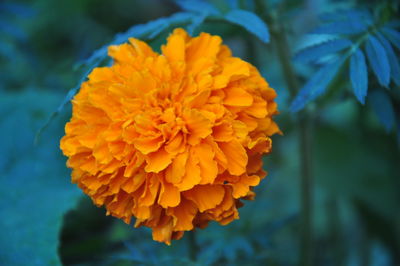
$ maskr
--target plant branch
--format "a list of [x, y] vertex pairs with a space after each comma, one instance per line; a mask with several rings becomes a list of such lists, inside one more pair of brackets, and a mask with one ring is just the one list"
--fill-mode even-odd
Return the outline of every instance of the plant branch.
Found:
[[[313, 265], [313, 224], [312, 220], [313, 212], [313, 188], [312, 165], [312, 116], [309, 110], [307, 108], [298, 114], [299, 142], [299, 151], [301, 187], [301, 232], [299, 246], [300, 244], [300, 255], [299, 264], [309, 266]], [[295, 74], [291, 60], [290, 50], [284, 27], [278, 20], [272, 20], [276, 23], [273, 26], [272, 34], [276, 45], [278, 55], [286, 83], [292, 100], [299, 89], [299, 82]]]
[[290, 51], [286, 35], [285, 30], [282, 24], [276, 21], [277, 24], [273, 25], [272, 33], [272, 37], [274, 38], [279, 60], [281, 65], [284, 76], [285, 81], [286, 81], [291, 98], [291, 101], [295, 96], [299, 88], [299, 83], [292, 65], [291, 60], [291, 54], [288, 52]]
[[300, 265], [305, 265], [309, 266], [313, 265], [314, 250], [313, 243], [313, 202], [313, 188], [312, 165], [312, 131], [313, 133], [311, 115], [305, 110], [300, 116], [299, 122], [300, 132], [300, 149], [301, 185], [301, 209], [302, 213], [301, 218], [302, 218], [300, 247], [301, 247]]
[[196, 231], [192, 231], [188, 232], [188, 240], [189, 256], [192, 261], [196, 261], [197, 259], [197, 252], [199, 248], [197, 243], [196, 236]]

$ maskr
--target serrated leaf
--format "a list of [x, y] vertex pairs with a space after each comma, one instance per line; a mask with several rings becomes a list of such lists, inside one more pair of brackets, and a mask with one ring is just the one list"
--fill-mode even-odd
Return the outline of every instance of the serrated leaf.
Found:
[[390, 67], [386, 52], [382, 45], [375, 37], [371, 35], [366, 43], [366, 51], [369, 63], [374, 73], [378, 80], [379, 84], [385, 87], [388, 87], [390, 80]]
[[346, 9], [344, 10], [340, 10], [333, 12], [323, 14], [319, 16], [320, 19], [325, 22], [329, 22], [345, 20], [356, 20], [363, 21], [369, 24], [372, 22], [372, 17], [369, 11], [365, 10], [357, 9]]
[[187, 30], [189, 34], [189, 35], [193, 35], [195, 31], [204, 21], [207, 17], [207, 15], [205, 14], [200, 14], [198, 15], [193, 17], [192, 19], [192, 23], [187, 26]]
[[368, 99], [372, 107], [380, 122], [382, 123], [388, 133], [391, 130], [395, 121], [395, 112], [390, 98], [386, 92], [382, 90], [375, 90], [368, 94]]
[[382, 31], [385, 35], [390, 41], [397, 49], [400, 49], [400, 32], [397, 31], [393, 29], [386, 27], [385, 26], [382, 30]]
[[258, 37], [262, 41], [265, 43], [269, 42], [269, 31], [267, 26], [262, 19], [252, 12], [238, 9], [229, 11], [225, 16], [225, 19], [230, 22], [237, 25], [241, 26], [251, 33]]
[[378, 33], [377, 36], [379, 40], [385, 49], [385, 50], [387, 54], [390, 66], [391, 79], [393, 80], [396, 85], [400, 86], [400, 66], [399, 59], [395, 53], [390, 43], [382, 34]]
[[220, 13], [213, 5], [203, 0], [175, 0], [175, 3], [182, 9], [186, 11], [197, 13], [203, 13], [211, 15], [219, 15]]
[[307, 47], [299, 51], [296, 55], [294, 59], [301, 62], [306, 63], [315, 61], [325, 56], [342, 50], [351, 46], [352, 44], [353, 43], [349, 40], [345, 39], [334, 39], [322, 43]]
[[290, 110], [293, 112], [299, 111], [305, 107], [305, 105], [312, 101], [325, 92], [326, 89], [335, 76], [342, 65], [346, 59], [343, 57], [331, 63], [324, 66], [313, 76], [309, 80], [300, 90], [300, 91], [295, 98], [291, 104]]
[[59, 149], [59, 140], [63, 132], [63, 123], [53, 124], [46, 133], [46, 140], [34, 147], [33, 140], [35, 131], [46, 113], [53, 109], [59, 100], [59, 95], [38, 90], [30, 92], [7, 94], [3, 93], [0, 98], [0, 129], [2, 133], [0, 140], [0, 145], [3, 155], [0, 159], [0, 218], [0, 226], [2, 230], [0, 241], [0, 265], [61, 265], [58, 255], [59, 234], [65, 213], [73, 208], [82, 194], [70, 181], [70, 172], [65, 165], [65, 161]]
[[349, 35], [358, 34], [364, 32], [368, 29], [368, 26], [364, 23], [358, 20], [347, 20], [345, 21], [338, 21], [322, 25], [310, 32], [312, 34], [334, 34], [334, 35], [338, 34]]
[[368, 83], [368, 72], [365, 57], [361, 49], [357, 49], [351, 57], [350, 62], [350, 78], [354, 93], [358, 100], [363, 104], [365, 103], [365, 96], [367, 95]]

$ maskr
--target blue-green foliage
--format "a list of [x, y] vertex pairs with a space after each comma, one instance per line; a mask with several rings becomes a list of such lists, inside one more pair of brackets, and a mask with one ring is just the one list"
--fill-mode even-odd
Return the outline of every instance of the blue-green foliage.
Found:
[[327, 55], [338, 52], [352, 46], [352, 42], [350, 40], [346, 39], [334, 39], [311, 46], [309, 46], [303, 49], [296, 54], [295, 59], [297, 61], [305, 63], [314, 62], [315, 62], [323, 58]]
[[192, 35], [193, 35], [196, 29], [204, 22], [207, 17], [207, 14], [203, 13], [196, 16], [195, 14], [192, 19], [192, 23], [187, 26], [186, 28], [189, 34]]
[[387, 87], [390, 81], [390, 67], [388, 59], [386, 52], [384, 48], [378, 40], [372, 35], [370, 35], [366, 44], [366, 51], [369, 62], [372, 69], [380, 85]]
[[354, 54], [351, 56], [350, 63], [350, 78], [354, 93], [358, 100], [363, 104], [365, 103], [365, 98], [367, 93], [368, 87], [368, 72], [366, 64], [365, 56], [361, 50], [356, 50]]
[[308, 81], [293, 101], [291, 107], [292, 112], [296, 112], [304, 108], [305, 104], [314, 100], [319, 96], [324, 93], [327, 87], [334, 77], [344, 62], [344, 58], [340, 58], [331, 63], [328, 64], [323, 67], [311, 78]]
[[262, 19], [258, 17], [255, 13], [249, 11], [236, 9], [230, 11], [225, 15], [225, 19], [230, 22], [239, 25], [243, 27], [248, 31], [254, 34], [255, 35], [261, 40], [266, 43], [269, 42], [269, 32], [267, 26]]
[[[315, 45], [307, 47], [302, 50], [295, 56], [295, 60], [302, 62], [314, 62], [326, 57], [328, 58], [340, 56], [344, 58], [344, 62], [340, 67], [340, 71], [338, 71], [337, 64], [328, 63], [320, 68], [300, 90], [291, 105], [291, 111], [298, 111], [302, 109], [309, 103], [325, 92], [335, 78], [336, 74], [348, 69], [350, 84], [353, 92], [359, 102], [364, 105], [368, 90], [368, 86], [372, 86], [384, 88], [394, 88], [400, 84], [400, 66], [398, 54], [393, 50], [392, 45], [400, 49], [400, 34], [396, 29], [400, 24], [392, 21], [384, 21], [378, 13], [375, 17], [365, 10], [361, 10], [351, 9], [323, 15], [321, 18], [322, 24], [310, 33], [315, 34], [319, 34], [332, 35], [335, 39]], [[388, 122], [384, 118], [384, 113], [389, 110], [383, 109], [380, 112], [378, 117], [388, 130]], [[368, 77], [368, 73], [373, 73], [376, 78]], [[326, 79], [321, 76], [326, 74]], [[368, 64], [365, 63], [367, 57]], [[341, 88], [335, 88], [336, 91]], [[393, 114], [386, 113], [389, 116]]]
[[310, 33], [317, 34], [333, 34], [352, 35], [361, 33], [366, 31], [373, 21], [372, 17], [368, 11], [362, 10], [357, 10], [352, 9], [348, 10], [342, 10], [334, 13], [322, 15], [321, 20], [326, 23], [319, 26]]
[[26, 36], [23, 30], [22, 30], [15, 25], [8, 22], [0, 19], [0, 29], [2, 32], [7, 34], [13, 37], [18, 40], [22, 41], [26, 40]]
[[234, 9], [238, 9], [239, 7], [239, 0], [228, 0], [228, 5], [229, 3], [230, 8]]
[[222, 20], [231, 23], [238, 25], [244, 28], [249, 32], [255, 35], [262, 41], [266, 43], [269, 42], [269, 33], [268, 28], [264, 21], [257, 15], [253, 12], [247, 10], [243, 10], [239, 8], [239, 1], [229, 1], [228, 3], [231, 9], [224, 14], [209, 2], [204, 0], [174, 0], [183, 10], [197, 14], [202, 14], [207, 17], [207, 16], [211, 16], [212, 19]]
[[322, 22], [331, 23], [331, 22], [346, 21], [361, 21], [364, 23], [369, 25], [372, 24], [373, 19], [369, 11], [362, 9], [346, 9], [344, 10], [339, 10], [335, 12], [325, 13], [320, 15], [319, 17]]
[[25, 42], [27, 38], [26, 32], [20, 27], [17, 24], [18, 19], [28, 18], [34, 16], [34, 11], [30, 8], [22, 4], [10, 3], [0, 3], [0, 33], [2, 33], [0, 36], [0, 56], [6, 57], [12, 60], [12, 54], [15, 53], [15, 44]]
[[363, 32], [367, 30], [367, 25], [359, 21], [351, 19], [347, 20], [334, 22], [320, 26], [311, 32], [313, 34], [338, 34], [349, 35], [358, 34]]
[[12, 18], [15, 16], [19, 18], [25, 18], [32, 17], [35, 13], [32, 9], [27, 6], [22, 4], [12, 3], [0, 3], [0, 32], [8, 35], [20, 41], [25, 41], [27, 38], [25, 31], [15, 24]]
[[189, 12], [198, 13], [204, 13], [210, 15], [220, 15], [220, 11], [215, 7], [211, 4], [206, 1], [202, 0], [175, 0], [176, 3], [184, 10]]
[[382, 34], [379, 33], [375, 35], [379, 38], [378, 39], [386, 51], [390, 66], [390, 75], [394, 83], [398, 86], [400, 86], [400, 63], [391, 44]]
[[400, 32], [397, 31], [391, 28], [387, 27], [383, 27], [382, 31], [384, 35], [386, 35], [393, 44], [393, 45], [399, 49], [400, 49]]
[[60, 99], [60, 95], [35, 91], [23, 94], [17, 93], [2, 94], [0, 101], [0, 130], [2, 134], [0, 140], [1, 153], [0, 162], [0, 226], [2, 231], [0, 239], [0, 265], [59, 265], [60, 261], [57, 254], [59, 239], [58, 235], [62, 224], [62, 219], [65, 213], [74, 207], [81, 193], [74, 185], [70, 183], [69, 172], [65, 166], [65, 162], [58, 147], [59, 140], [63, 132], [62, 122], [53, 124], [44, 134], [46, 138], [35, 146], [33, 142], [34, 134], [42, 122], [43, 118], [53, 109]]
[[395, 122], [395, 113], [392, 102], [390, 98], [386, 92], [382, 90], [373, 90], [369, 95], [369, 100], [374, 111], [384, 126], [386, 130], [386, 131], [390, 131], [392, 129]]

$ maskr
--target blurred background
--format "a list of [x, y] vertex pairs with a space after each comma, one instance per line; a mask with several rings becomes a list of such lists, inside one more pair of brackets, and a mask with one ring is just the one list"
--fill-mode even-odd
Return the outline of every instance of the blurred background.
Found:
[[[110, 42], [116, 33], [127, 31], [131, 26], [173, 14], [181, 9], [171, 0], [117, 0], [113, 1], [93, 0], [44, 0], [26, 1], [4, 0], [0, 4], [0, 265], [158, 265], [162, 263], [166, 265], [297, 265], [304, 252], [310, 252], [312, 265], [400, 265], [400, 147], [395, 130], [384, 130], [373, 110], [361, 104], [346, 91], [328, 93], [322, 100], [323, 104], [313, 115], [312, 131], [311, 172], [313, 177], [308, 185], [310, 203], [308, 211], [302, 207], [301, 157], [305, 156], [299, 149], [298, 117], [289, 111], [290, 96], [285, 74], [279, 61], [277, 42], [272, 38], [270, 43], [265, 44], [241, 28], [221, 22], [204, 22], [198, 30], [220, 35], [232, 49], [234, 54], [256, 65], [270, 84], [277, 92], [280, 115], [275, 118], [285, 135], [273, 137], [274, 150], [264, 161], [268, 176], [256, 189], [257, 198], [240, 209], [240, 219], [224, 227], [212, 222], [208, 228], [196, 231], [196, 254], [191, 254], [189, 235], [169, 246], [153, 241], [147, 228], [135, 229], [119, 220], [105, 215], [105, 210], [94, 206], [89, 198], [70, 182], [70, 172], [58, 147], [64, 125], [71, 115], [71, 107], [68, 103], [34, 143], [35, 135], [62, 102], [68, 91], [77, 85], [85, 68], [78, 63], [89, 57], [93, 51]], [[306, 43], [316, 41], [305, 34], [318, 24], [318, 14], [355, 6], [373, 7], [380, 1], [333, 1], [325, 0], [283, 1], [265, 1], [273, 10], [273, 16], [279, 18], [286, 27], [290, 54]], [[304, 251], [302, 216], [303, 211], [311, 212], [310, 250]], [[303, 83], [314, 70], [312, 66], [294, 62], [295, 73]], [[228, 10], [230, 1], [216, 0], [211, 2], [221, 10]], [[167, 29], [153, 45], [155, 49], [163, 42], [171, 29]], [[251, 1], [238, 1], [239, 5], [252, 7]], [[344, 74], [340, 78], [348, 80]]]

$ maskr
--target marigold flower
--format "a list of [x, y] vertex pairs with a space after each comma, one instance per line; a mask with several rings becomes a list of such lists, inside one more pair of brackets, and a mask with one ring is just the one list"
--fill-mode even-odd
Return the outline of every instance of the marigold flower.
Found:
[[132, 216], [136, 217], [135, 227], [143, 225], [152, 228], [154, 240], [170, 244], [171, 239], [180, 239], [184, 233], [197, 227], [204, 228], [212, 219], [224, 225], [239, 217], [238, 209], [242, 204], [240, 199], [253, 199], [255, 194], [252, 190], [266, 174], [262, 169], [262, 155], [270, 152], [272, 143], [270, 136], [280, 130], [271, 117], [277, 113], [276, 93], [261, 76], [255, 67], [239, 58], [233, 57], [229, 48], [223, 44], [220, 37], [204, 33], [192, 38], [182, 29], [175, 29], [162, 49], [162, 54], [155, 53], [145, 42], [131, 38], [128, 43], [109, 47], [109, 55], [115, 60], [111, 67], [100, 67], [93, 70], [72, 101], [73, 109], [72, 117], [65, 127], [65, 135], [62, 139], [60, 146], [64, 154], [69, 157], [67, 164], [72, 170], [72, 180], [90, 197], [97, 206], [105, 206], [107, 214], [120, 218], [129, 224]]

